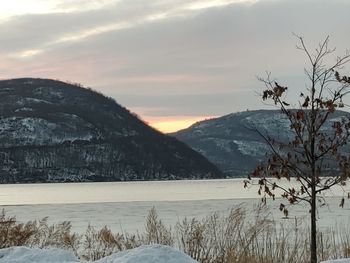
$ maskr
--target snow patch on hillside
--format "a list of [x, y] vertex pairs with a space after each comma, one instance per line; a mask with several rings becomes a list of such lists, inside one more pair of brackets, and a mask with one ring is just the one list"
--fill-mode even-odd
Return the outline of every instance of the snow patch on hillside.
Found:
[[18, 100], [16, 104], [19, 105], [27, 105], [28, 103], [31, 104], [37, 104], [41, 103], [46, 104], [52, 104], [52, 103], [46, 100], [34, 98], [28, 97], [24, 98], [22, 98]]
[[[76, 121], [57, 123], [40, 118], [26, 117], [11, 117], [0, 119], [0, 141], [4, 146], [9, 145], [41, 145], [47, 143], [51, 144], [54, 143], [61, 143], [65, 141], [84, 140], [91, 140], [94, 136], [93, 126], [73, 114], [56, 113], [56, 116], [61, 116], [65, 118], [65, 120], [74, 120]], [[80, 127], [85, 129], [81, 131], [77, 130], [73, 123], [78, 123]]]
[[253, 156], [255, 157], [260, 156], [264, 154], [269, 151], [268, 145], [266, 143], [255, 141], [234, 140], [233, 140], [233, 141], [236, 145], [237, 143], [238, 149], [242, 154], [247, 155]]
[[246, 122], [248, 127], [253, 127], [251, 128], [257, 127], [262, 128], [266, 130], [271, 130], [272, 128], [275, 130], [284, 130], [284, 131], [289, 129], [290, 123], [286, 116], [281, 113], [271, 114], [267, 114], [264, 112], [262, 113], [258, 113], [254, 115], [250, 116], [247, 116], [243, 122], [243, 123]]
[[213, 138], [208, 138], [216, 144], [216, 146], [229, 153], [230, 152], [232, 152], [232, 140], [221, 139]]
[[22, 107], [24, 108], [19, 108], [15, 110], [16, 114], [18, 112], [28, 112], [28, 111], [32, 112], [34, 110], [32, 108], [26, 107]]
[[58, 99], [63, 99], [64, 97], [63, 93], [60, 91], [54, 88], [50, 87], [38, 87], [40, 88], [36, 88], [33, 93], [37, 95], [44, 95], [44, 96], [53, 98]]

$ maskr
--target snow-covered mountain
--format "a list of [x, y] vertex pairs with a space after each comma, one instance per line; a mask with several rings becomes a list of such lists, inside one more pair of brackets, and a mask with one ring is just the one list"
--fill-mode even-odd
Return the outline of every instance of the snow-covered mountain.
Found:
[[[256, 130], [262, 133], [280, 141], [286, 141], [292, 134], [290, 131], [290, 122], [281, 114], [279, 110], [257, 110], [255, 111], [248, 111], [230, 114], [222, 117], [198, 122], [188, 128], [172, 134], [171, 135], [191, 146], [195, 150], [202, 154], [215, 164], [225, 173], [230, 176], [245, 176], [253, 170], [258, 162], [262, 161], [271, 150], [266, 143]], [[329, 120], [329, 124], [324, 126], [329, 129], [334, 121], [338, 120], [347, 113], [338, 110]]]
[[113, 100], [91, 90], [75, 85], [53, 80], [24, 78], [0, 81], [0, 182], [39, 182], [145, 180], [200, 178], [216, 178], [222, 176], [219, 170], [202, 156], [174, 138], [162, 134], [148, 126], [134, 115]]

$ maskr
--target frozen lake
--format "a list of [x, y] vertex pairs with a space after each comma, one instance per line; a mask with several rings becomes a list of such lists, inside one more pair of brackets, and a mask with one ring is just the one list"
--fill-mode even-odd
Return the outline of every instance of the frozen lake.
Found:
[[[194, 217], [201, 218], [213, 212], [226, 212], [235, 205], [241, 205], [252, 211], [260, 202], [257, 193], [257, 188], [253, 187], [248, 190], [243, 188], [243, 179], [227, 179], [221, 180], [134, 182], [83, 183], [43, 184], [30, 184], [0, 185], [0, 207], [4, 209], [8, 215], [16, 215], [18, 220], [23, 221], [38, 219], [48, 216], [51, 223], [55, 223], [66, 220], [72, 221], [74, 231], [83, 232], [89, 224], [99, 227], [106, 225], [116, 231], [125, 231], [130, 232], [143, 229], [148, 211], [154, 206], [163, 222], [172, 225], [185, 217]], [[346, 201], [343, 209], [339, 207], [340, 198], [346, 194], [343, 189], [337, 188], [327, 194], [327, 205], [319, 208], [319, 227], [335, 226], [337, 224], [350, 223], [350, 200]], [[308, 206], [299, 205], [289, 210], [291, 217], [308, 218]], [[271, 209], [273, 218], [282, 222], [287, 221], [281, 219], [283, 215], [277, 210], [282, 200], [269, 200], [268, 205]]]

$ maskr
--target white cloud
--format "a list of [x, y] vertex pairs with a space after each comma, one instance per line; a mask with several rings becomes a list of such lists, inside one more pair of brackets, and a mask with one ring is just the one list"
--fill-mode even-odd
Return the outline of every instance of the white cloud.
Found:
[[49, 13], [54, 12], [54, 8], [53, 1], [37, 0], [13, 0], [9, 1], [1, 1], [0, 4], [0, 19], [6, 19], [12, 16], [16, 16], [26, 14], [38, 14]]
[[27, 50], [20, 52], [17, 54], [12, 55], [12, 57], [17, 58], [15, 57], [21, 58], [25, 58], [34, 56], [39, 54], [42, 53], [42, 50], [36, 49], [29, 49], [31, 50]]
[[107, 33], [111, 31], [115, 31], [127, 28], [133, 25], [132, 23], [126, 22], [120, 22], [118, 23], [114, 23], [108, 24], [85, 30], [79, 31], [81, 32], [75, 32], [74, 34], [70, 34], [64, 35], [60, 37], [54, 41], [47, 44], [47, 46], [69, 42], [72, 42], [81, 41], [87, 38], [92, 37], [96, 35]]
[[252, 4], [257, 2], [259, 0], [202, 0], [200, 1], [195, 1], [191, 3], [190, 3], [184, 8], [191, 10], [198, 10], [216, 7], [220, 7], [236, 3]]
[[118, 0], [11, 0], [9, 1], [5, 0], [0, 2], [0, 20], [5, 20], [14, 16], [19, 16], [31, 14], [46, 14], [70, 12], [82, 12], [90, 10], [94, 10], [103, 8], [109, 5], [115, 4], [119, 2]]
[[63, 11], [66, 12], [80, 12], [90, 10], [95, 10], [99, 9], [104, 8], [107, 6], [114, 5], [121, 1], [122, 0], [53, 0], [51, 1], [55, 2], [54, 8], [59, 12]]

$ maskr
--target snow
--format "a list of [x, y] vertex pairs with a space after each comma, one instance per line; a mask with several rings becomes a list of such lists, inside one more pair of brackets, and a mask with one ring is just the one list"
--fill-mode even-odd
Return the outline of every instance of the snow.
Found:
[[199, 263], [194, 260], [187, 255], [175, 249], [168, 246], [158, 245], [150, 245], [148, 246], [143, 246], [130, 250], [114, 254], [110, 256], [103, 258], [95, 263]]
[[319, 263], [350, 263], [350, 258], [346, 259], [341, 259], [333, 260], [323, 261]]
[[[93, 262], [98, 263], [199, 263], [187, 255], [171, 247], [162, 245], [146, 245], [148, 246], [143, 246], [133, 249], [117, 253], [111, 255]], [[67, 251], [60, 249], [39, 249], [23, 247], [11, 247], [11, 248], [0, 249], [0, 263], [54, 263], [68, 263], [83, 262], [76, 259], [72, 252]]]
[[45, 263], [67, 263], [78, 262], [75, 257], [71, 252], [60, 249], [42, 249], [22, 247], [9, 247], [11, 248], [0, 249], [0, 262], [3, 263]]
[[31, 103], [40, 103], [49, 104], [53, 104], [49, 101], [35, 98], [27, 97], [28, 98], [24, 98], [23, 101]]
[[[65, 141], [84, 140], [88, 141], [95, 137], [95, 132], [92, 125], [88, 122], [85, 121], [78, 116], [73, 114], [56, 113], [56, 118], [63, 118], [66, 122], [52, 122], [43, 118], [29, 117], [14, 117], [2, 118], [0, 121], [0, 140], [5, 146], [22, 145], [30, 145], [35, 144], [39, 145], [46, 144], [61, 143]], [[16, 110], [22, 111], [26, 109], [28, 112], [30, 108], [21, 108]], [[81, 130], [77, 129], [76, 126], [80, 128]]]
[[269, 148], [267, 144], [264, 142], [255, 141], [237, 140], [233, 140], [233, 142], [237, 145], [238, 149], [242, 154], [246, 155], [250, 155], [256, 157], [262, 156], [265, 152], [268, 152]]
[[35, 111], [31, 108], [27, 107], [23, 107], [23, 108], [16, 109], [15, 112], [18, 113], [16, 112], [30, 111]]

